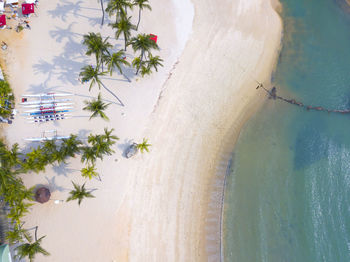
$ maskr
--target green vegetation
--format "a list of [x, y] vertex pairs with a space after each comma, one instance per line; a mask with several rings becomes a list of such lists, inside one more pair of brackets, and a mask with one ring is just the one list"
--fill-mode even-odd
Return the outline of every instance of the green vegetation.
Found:
[[32, 238], [29, 234], [23, 232], [23, 236], [24, 236], [27, 242], [15, 248], [17, 252], [16, 258], [17, 257], [20, 259], [24, 259], [22, 258], [28, 257], [30, 262], [33, 262], [35, 257], [38, 253], [40, 253], [45, 256], [49, 256], [50, 254], [45, 249], [41, 247], [41, 242], [45, 236], [41, 237], [42, 238], [37, 239], [37, 231], [38, 227], [36, 227], [35, 230], [35, 240], [33, 243]]
[[136, 145], [137, 149], [141, 151], [142, 154], [145, 151], [149, 152], [149, 148], [151, 145], [152, 144], [148, 144], [148, 139], [144, 138], [143, 137], [143, 142]]
[[[106, 155], [110, 155], [115, 152], [111, 147], [115, 144], [118, 137], [112, 134], [114, 129], [108, 130], [106, 127], [103, 134], [97, 135], [89, 134], [87, 144], [79, 140], [76, 135], [72, 135], [67, 139], [63, 139], [60, 143], [54, 140], [45, 142], [25, 153], [20, 152], [18, 144], [14, 144], [11, 148], [7, 147], [0, 139], [0, 194], [3, 198], [10, 208], [8, 219], [13, 228], [7, 234], [7, 239], [10, 244], [26, 241], [27, 243], [20, 245], [17, 250], [20, 258], [27, 257], [32, 261], [36, 253], [49, 254], [40, 246], [42, 238], [32, 242], [31, 237], [27, 230], [22, 228], [23, 224], [22, 219], [29, 211], [29, 207], [34, 203], [33, 194], [34, 188], [26, 188], [20, 176], [31, 172], [40, 173], [50, 164], [66, 162], [68, 158], [75, 157], [79, 154], [82, 162], [86, 162], [86, 167], [81, 170], [82, 177], [86, 178], [99, 177], [94, 165], [97, 159], [102, 159]], [[71, 195], [67, 201], [75, 199], [74, 196], [81, 202], [81, 194], [84, 197], [90, 197], [84, 186], [77, 188], [70, 192], [76, 191], [75, 196]]]
[[87, 106], [82, 109], [85, 110], [92, 112], [92, 114], [90, 117], [90, 119], [98, 116], [105, 120], [109, 120], [109, 119], [104, 112], [110, 104], [107, 104], [102, 101], [101, 95], [100, 92], [97, 98], [98, 99], [94, 99], [91, 101], [84, 101], [84, 102], [86, 105]]
[[12, 89], [10, 87], [9, 83], [6, 81], [4, 81], [0, 80], [0, 116], [6, 118], [10, 117], [11, 116], [12, 110], [14, 103], [14, 97], [12, 93]]
[[74, 187], [74, 190], [70, 191], [70, 196], [66, 201], [78, 200], [78, 205], [80, 206], [81, 203], [84, 198], [94, 198], [94, 197], [91, 193], [91, 191], [87, 191], [85, 188], [85, 183], [81, 186], [78, 185], [73, 182], [72, 183]]

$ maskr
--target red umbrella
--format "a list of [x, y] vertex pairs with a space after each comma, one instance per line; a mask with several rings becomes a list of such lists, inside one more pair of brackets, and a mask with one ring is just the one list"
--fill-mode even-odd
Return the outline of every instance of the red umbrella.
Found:
[[151, 40], [153, 40], [156, 44], [157, 42], [157, 35], [151, 34], [149, 36]]
[[44, 203], [50, 200], [50, 198], [51, 194], [49, 189], [45, 187], [41, 187], [37, 189], [35, 195], [35, 200], [40, 203]]
[[23, 15], [27, 15], [33, 13], [34, 13], [34, 5], [33, 3], [29, 4], [30, 3], [25, 3], [23, 4], [22, 5], [22, 13]]
[[6, 25], [6, 17], [3, 13], [3, 15], [0, 15], [0, 25], [1, 27]]

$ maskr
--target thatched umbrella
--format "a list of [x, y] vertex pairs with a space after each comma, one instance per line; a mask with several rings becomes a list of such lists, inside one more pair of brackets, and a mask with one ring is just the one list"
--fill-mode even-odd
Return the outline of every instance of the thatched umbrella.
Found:
[[37, 189], [35, 195], [35, 200], [40, 203], [44, 203], [50, 200], [50, 198], [51, 194], [49, 189], [45, 187], [41, 187]]

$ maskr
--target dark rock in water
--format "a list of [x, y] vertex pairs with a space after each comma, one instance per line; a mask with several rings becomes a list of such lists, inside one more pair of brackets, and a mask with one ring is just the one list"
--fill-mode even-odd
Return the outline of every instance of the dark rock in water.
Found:
[[134, 143], [130, 145], [126, 150], [125, 154], [127, 158], [129, 158], [137, 154], [138, 150], [137, 145], [138, 144]]

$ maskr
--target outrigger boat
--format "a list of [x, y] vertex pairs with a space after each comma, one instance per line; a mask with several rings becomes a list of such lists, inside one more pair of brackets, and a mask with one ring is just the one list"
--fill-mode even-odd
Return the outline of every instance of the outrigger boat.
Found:
[[73, 105], [73, 103], [45, 103], [41, 104], [27, 105], [23, 105], [24, 107], [29, 108], [51, 107], [57, 107], [64, 106]]
[[71, 114], [67, 114], [62, 113], [58, 114], [54, 114], [46, 115], [42, 115], [27, 117], [26, 119], [30, 120], [45, 119], [58, 117], [71, 116]]
[[69, 93], [41, 93], [43, 94], [38, 94], [26, 95], [22, 95], [22, 97], [61, 97], [68, 96], [72, 96], [75, 94]]
[[31, 113], [27, 113], [21, 114], [24, 116], [40, 116], [56, 114], [63, 113], [71, 112], [74, 110], [50, 110], [48, 111], [37, 112]]
[[[43, 132], [41, 137], [27, 138], [24, 140], [29, 141], [38, 142], [42, 141], [55, 140], [63, 139], [67, 139], [71, 136], [58, 136], [57, 134], [57, 130], [48, 130], [50, 131], [45, 131]], [[54, 133], [54, 135], [50, 137], [46, 136], [46, 133]]]
[[27, 122], [29, 123], [44, 123], [48, 122], [61, 120], [73, 118], [71, 117], [62, 116], [60, 117], [49, 118], [41, 119], [37, 119], [30, 121]]
[[71, 109], [74, 107], [65, 106], [61, 106], [57, 107], [53, 106], [54, 107], [41, 107], [37, 109], [35, 109], [24, 111], [24, 113], [33, 113], [37, 112], [41, 113], [39, 112], [51, 111], [55, 111], [62, 110]]
[[50, 99], [52, 100], [48, 99], [49, 100], [44, 99], [42, 100], [40, 100], [28, 102], [29, 101], [25, 102], [21, 102], [20, 105], [35, 105], [39, 104], [56, 103], [72, 101], [72, 99]]

